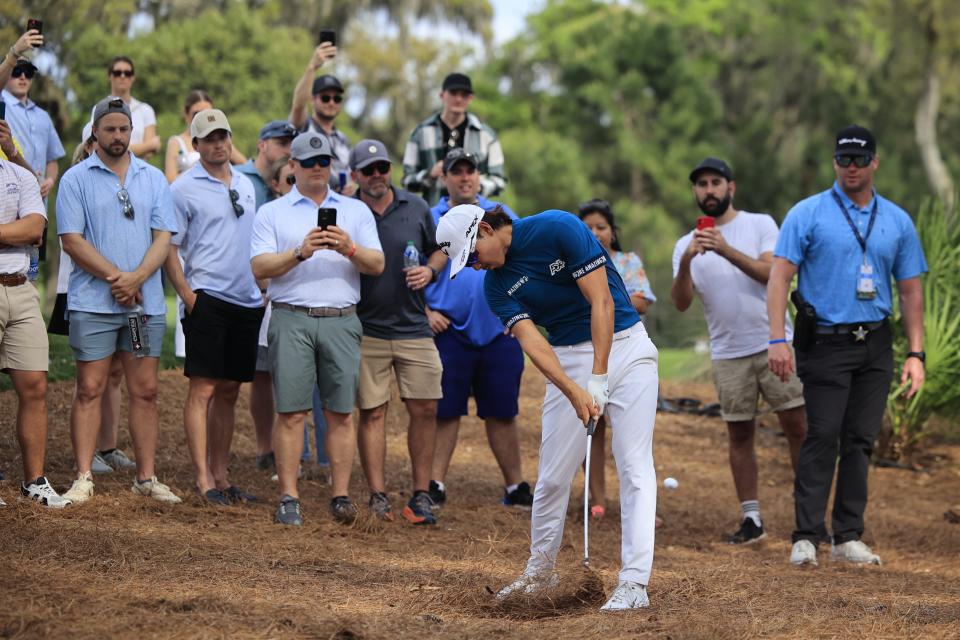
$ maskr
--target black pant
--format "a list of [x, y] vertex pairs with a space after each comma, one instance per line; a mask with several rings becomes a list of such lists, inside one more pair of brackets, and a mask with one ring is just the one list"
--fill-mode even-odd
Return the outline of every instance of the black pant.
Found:
[[815, 544], [826, 539], [825, 515], [835, 466], [838, 470], [832, 521], [833, 540], [835, 544], [860, 539], [864, 528], [863, 516], [867, 501], [867, 474], [874, 442], [879, 432], [893, 375], [892, 333], [888, 324], [868, 334], [866, 341], [856, 342], [851, 335], [818, 336], [815, 344], [805, 351], [797, 350], [797, 369], [804, 386], [808, 431], [801, 449], [795, 477], [795, 506], [796, 528], [792, 537], [794, 542], [805, 539]]

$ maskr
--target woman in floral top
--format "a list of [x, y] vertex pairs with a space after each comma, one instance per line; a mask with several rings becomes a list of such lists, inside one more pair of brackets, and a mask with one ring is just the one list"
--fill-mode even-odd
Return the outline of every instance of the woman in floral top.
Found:
[[[608, 253], [615, 267], [622, 278], [636, 310], [642, 317], [656, 298], [652, 291], [641, 260], [636, 253], [623, 251], [619, 243], [615, 221], [609, 203], [603, 200], [595, 199], [579, 205], [579, 217], [591, 230], [600, 243]], [[601, 417], [596, 428], [591, 456], [591, 476], [589, 480], [591, 504], [590, 513], [593, 518], [600, 519], [604, 517], [606, 504], [605, 491], [605, 418]], [[657, 527], [662, 523], [657, 517]]]

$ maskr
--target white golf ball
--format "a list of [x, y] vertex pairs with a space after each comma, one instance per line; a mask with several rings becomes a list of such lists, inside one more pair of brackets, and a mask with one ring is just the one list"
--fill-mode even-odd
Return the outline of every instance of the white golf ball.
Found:
[[664, 487], [667, 489], [674, 490], [678, 488], [679, 484], [675, 478], [671, 477], [667, 477], [663, 482]]

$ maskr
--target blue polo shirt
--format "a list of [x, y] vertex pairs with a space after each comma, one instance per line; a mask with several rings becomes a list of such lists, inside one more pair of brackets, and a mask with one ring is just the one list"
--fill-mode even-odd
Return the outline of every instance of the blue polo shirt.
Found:
[[[153, 241], [153, 230], [177, 232], [170, 189], [162, 172], [129, 152], [130, 164], [125, 179], [125, 186], [134, 209], [134, 220], [126, 218], [118, 194], [121, 185], [118, 176], [105, 166], [97, 153], [67, 170], [61, 178], [56, 201], [58, 235], [79, 233], [106, 259], [125, 272], [133, 271], [140, 265]], [[112, 295], [110, 284], [90, 274], [75, 264], [70, 275], [67, 293], [67, 310], [97, 313], [127, 313], [131, 308], [121, 306]], [[143, 307], [146, 315], [166, 315], [166, 310], [160, 272], [157, 268], [142, 285]]]
[[[503, 323], [491, 310], [483, 291], [484, 272], [471, 269], [461, 269], [456, 278], [450, 279], [450, 260], [427, 290], [427, 303], [433, 311], [438, 311], [450, 319], [450, 329], [459, 333], [471, 344], [477, 347], [483, 347], [491, 343], [503, 332]], [[450, 201], [444, 196], [430, 209], [434, 225], [440, 224], [440, 217], [450, 210]], [[489, 211], [499, 204], [507, 215], [514, 221], [518, 219], [516, 214], [505, 205], [479, 196], [477, 202], [482, 210]]]
[[[253, 183], [244, 175], [232, 169], [230, 186], [211, 176], [200, 161], [194, 165], [170, 185], [179, 233], [173, 237], [172, 244], [178, 246], [184, 262], [184, 273], [192, 290], [201, 289], [212, 296], [233, 304], [250, 308], [263, 306], [263, 300], [250, 265], [251, 234], [256, 211]], [[243, 215], [237, 216], [231, 201], [229, 190], [235, 190], [239, 196], [237, 202], [243, 209]]]
[[257, 210], [266, 203], [273, 199], [273, 195], [254, 164], [254, 160], [250, 159], [245, 163], [234, 167], [235, 170], [247, 176], [253, 185], [255, 193], [255, 200]]
[[[897, 281], [918, 277], [927, 271], [927, 263], [914, 225], [908, 214], [896, 204], [874, 193], [874, 199], [861, 209], [847, 197], [835, 182], [832, 188], [797, 203], [788, 213], [781, 228], [774, 255], [785, 259], [798, 266], [798, 287], [802, 296], [815, 307], [820, 324], [829, 325], [880, 321], [892, 313], [892, 292], [891, 277]], [[857, 299], [856, 290], [863, 257], [863, 251], [835, 198], [835, 193], [861, 234], [865, 238], [875, 200], [877, 213], [873, 229], [866, 241], [866, 257], [873, 270], [877, 296], [870, 300]]]
[[49, 114], [28, 98], [25, 105], [4, 88], [2, 98], [6, 105], [5, 120], [9, 125], [13, 134], [22, 145], [24, 157], [33, 170], [43, 179], [47, 163], [63, 157], [65, 152]]
[[625, 285], [606, 252], [586, 225], [575, 215], [557, 210], [550, 210], [519, 220], [513, 224], [512, 241], [503, 266], [487, 272], [485, 279], [485, 294], [490, 307], [508, 329], [520, 320], [530, 319], [547, 330], [549, 343], [557, 347], [591, 341], [591, 306], [579, 289], [576, 280], [599, 268], [605, 268], [615, 308], [614, 331], [624, 330], [639, 322], [640, 318], [630, 301]]

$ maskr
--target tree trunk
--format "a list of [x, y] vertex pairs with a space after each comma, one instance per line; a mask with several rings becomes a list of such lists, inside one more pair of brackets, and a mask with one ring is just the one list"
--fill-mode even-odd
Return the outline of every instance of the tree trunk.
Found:
[[940, 83], [936, 66], [937, 33], [930, 19], [926, 31], [927, 40], [926, 73], [923, 89], [915, 114], [915, 131], [916, 141], [919, 147], [924, 168], [930, 184], [944, 205], [948, 215], [952, 215], [955, 195], [953, 180], [943, 160], [939, 145], [937, 130], [937, 123], [940, 100]]

